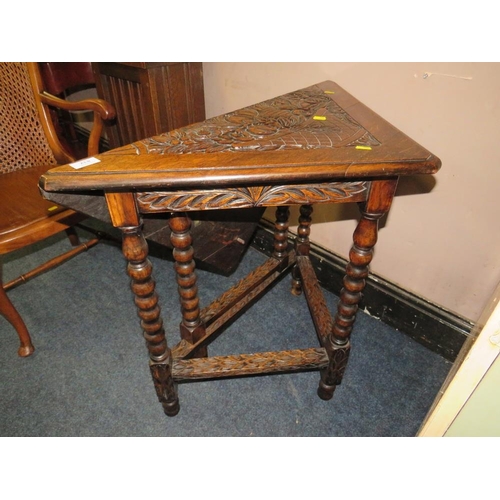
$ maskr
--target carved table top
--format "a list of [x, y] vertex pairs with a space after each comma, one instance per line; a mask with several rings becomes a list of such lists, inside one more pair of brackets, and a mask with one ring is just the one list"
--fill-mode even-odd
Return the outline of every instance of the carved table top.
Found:
[[255, 105], [103, 153], [95, 157], [98, 162], [79, 168], [68, 165], [52, 169], [41, 178], [40, 185], [43, 191], [116, 190], [134, 190], [138, 191], [199, 188], [203, 186], [218, 187], [288, 184], [341, 181], [436, 172], [440, 166], [440, 160], [379, 116], [333, 82], [326, 81], [316, 85], [280, 96]]

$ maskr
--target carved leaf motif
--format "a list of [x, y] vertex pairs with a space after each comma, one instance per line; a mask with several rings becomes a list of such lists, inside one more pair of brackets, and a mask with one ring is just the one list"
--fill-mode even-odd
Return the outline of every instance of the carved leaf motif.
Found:
[[190, 379], [197, 379], [272, 373], [310, 369], [319, 369], [325, 367], [328, 363], [328, 356], [323, 348], [312, 349], [308, 349], [248, 354], [179, 360], [173, 362], [173, 372], [175, 380]]
[[150, 363], [150, 369], [154, 385], [158, 399], [163, 405], [170, 405], [178, 400], [178, 398], [170, 364], [171, 363]]
[[273, 205], [277, 203], [304, 204], [336, 201], [349, 198], [366, 190], [366, 182], [357, 182], [355, 183], [338, 183], [314, 186], [304, 185], [303, 186], [277, 187], [269, 188], [267, 192], [260, 197], [259, 205]]
[[350, 343], [345, 347], [340, 347], [332, 350], [330, 354], [330, 364], [325, 374], [325, 382], [329, 385], [339, 385], [341, 382], [348, 362], [350, 351]]
[[252, 198], [243, 189], [240, 191], [227, 190], [211, 190], [198, 192], [168, 193], [157, 192], [142, 194], [138, 194], [138, 202], [142, 208], [151, 211], [165, 210], [172, 211], [184, 211], [206, 209], [215, 209], [220, 207], [241, 208], [252, 206]]
[[302, 285], [306, 295], [309, 308], [317, 331], [323, 342], [325, 342], [332, 329], [333, 324], [333, 320], [329, 310], [322, 290], [317, 280], [316, 275], [309, 258], [298, 256], [297, 261], [302, 281]]
[[365, 193], [367, 189], [367, 182], [361, 182], [335, 183], [312, 185], [278, 186], [265, 187], [261, 186], [246, 188], [231, 188], [216, 190], [209, 190], [193, 191], [138, 193], [137, 199], [140, 209], [145, 212], [166, 211], [182, 211], [205, 210], [225, 208], [247, 208], [259, 206], [273, 206], [281, 204], [306, 204], [336, 202], [352, 199]]

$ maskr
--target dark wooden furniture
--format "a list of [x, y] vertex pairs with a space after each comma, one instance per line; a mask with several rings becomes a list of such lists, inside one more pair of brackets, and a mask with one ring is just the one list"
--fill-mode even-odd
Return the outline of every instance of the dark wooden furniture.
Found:
[[[44, 89], [51, 94], [62, 99], [69, 100], [76, 100], [71, 98], [72, 94], [84, 90], [95, 89], [95, 83], [91, 62], [38, 62]], [[76, 159], [80, 159], [87, 156], [87, 141], [80, 138], [80, 135], [88, 136], [87, 131], [75, 122], [74, 112], [67, 110], [52, 108], [51, 113], [53, 123], [60, 141], [67, 151]], [[82, 130], [86, 131], [82, 135]]]
[[[123, 147], [98, 156], [99, 163], [78, 170], [65, 166], [53, 169], [42, 176], [40, 184], [45, 196], [53, 201], [64, 200], [76, 209], [85, 210], [90, 198], [77, 193], [84, 191], [95, 193], [90, 202], [103, 208], [103, 193], [113, 224], [123, 232], [123, 251], [150, 357], [150, 367], [158, 397], [167, 415], [174, 415], [180, 410], [176, 382], [183, 381], [316, 369], [321, 372], [318, 393], [322, 399], [330, 399], [343, 376], [350, 350], [349, 340], [377, 237], [378, 222], [389, 210], [400, 175], [433, 174], [440, 168], [440, 160], [377, 115], [333, 82], [327, 81], [250, 107]], [[208, 306], [199, 308], [189, 214], [197, 211], [247, 209], [257, 207], [276, 207], [274, 255], [248, 276]], [[304, 349], [213, 357], [208, 357], [207, 346], [227, 322], [264, 292], [285, 271], [291, 271], [293, 294], [305, 294], [318, 336], [318, 346]], [[329, 311], [309, 258], [311, 218], [314, 203], [354, 203], [359, 203], [361, 216], [355, 232], [337, 313], [333, 318]], [[146, 244], [141, 231], [141, 217], [158, 213], [168, 213], [182, 313], [179, 343], [171, 348], [167, 344]], [[290, 205], [300, 205], [300, 215], [294, 248], [289, 248], [286, 240]]]
[[39, 195], [38, 182], [41, 175], [52, 166], [72, 162], [73, 158], [60, 143], [51, 119], [50, 110], [57, 108], [68, 110], [87, 110], [95, 112], [94, 127], [90, 138], [88, 152], [90, 156], [97, 153], [103, 119], [112, 118], [114, 111], [109, 104], [97, 99], [74, 102], [69, 102], [45, 93], [37, 63], [0, 63], [0, 138], [0, 256], [38, 242], [62, 231], [66, 231], [74, 248], [0, 287], [0, 312], [11, 323], [18, 333], [21, 345], [18, 352], [20, 356], [29, 356], [34, 349], [27, 327], [7, 295], [6, 291], [86, 250], [97, 243], [98, 237], [80, 245], [74, 226], [84, 220], [85, 216], [72, 210], [45, 200]]
[[200, 121], [205, 120], [205, 110], [202, 63], [186, 62], [138, 62], [134, 63], [110, 62], [93, 62], [92, 65], [98, 96], [113, 105], [117, 112], [115, 122], [106, 127], [111, 148], [128, 144], [141, 139], [162, 133]]

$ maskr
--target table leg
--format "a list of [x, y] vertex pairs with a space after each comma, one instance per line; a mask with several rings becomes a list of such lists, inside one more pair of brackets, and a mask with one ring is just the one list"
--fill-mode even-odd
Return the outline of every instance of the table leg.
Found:
[[[173, 213], [169, 220], [169, 224], [171, 231], [170, 237], [173, 248], [173, 255], [175, 262], [175, 269], [181, 306], [182, 318], [180, 326], [181, 338], [193, 344], [202, 339], [205, 335], [205, 328], [201, 321], [198, 295], [197, 278], [195, 272], [194, 250], [192, 246], [191, 225], [191, 220], [185, 213]], [[196, 350], [194, 357], [207, 357], [207, 347], [204, 346]]]
[[336, 386], [340, 384], [347, 364], [350, 350], [350, 344], [349, 340], [358, 309], [369, 272], [369, 265], [373, 257], [373, 250], [377, 240], [378, 232], [378, 222], [389, 210], [397, 184], [397, 178], [386, 181], [373, 181], [368, 199], [366, 203], [361, 210], [361, 218], [353, 234], [353, 245], [349, 254], [349, 262], [347, 266], [333, 327], [326, 346], [330, 362], [327, 368], [322, 371], [318, 392], [320, 398], [326, 400], [331, 399]]
[[152, 277], [152, 265], [148, 258], [148, 246], [139, 227], [127, 227], [121, 228], [123, 235], [123, 253], [128, 262], [127, 272], [131, 279], [131, 287], [135, 296], [135, 300], [150, 358], [150, 368], [158, 398], [162, 405], [165, 413], [169, 416], [175, 416], [179, 411], [179, 403], [176, 389], [172, 375], [172, 356], [166, 340], [157, 294], [155, 290], [155, 282]]
[[287, 255], [288, 243], [288, 232], [290, 211], [288, 206], [280, 206], [276, 208], [274, 236], [274, 249], [273, 256], [279, 259], [283, 258]]
[[[311, 215], [313, 211], [313, 207], [310, 205], [302, 205], [300, 208], [299, 225], [297, 229], [297, 236], [295, 242], [295, 248], [297, 255], [309, 255], [310, 249], [310, 240], [309, 240], [311, 221]], [[302, 293], [302, 283], [299, 269], [296, 264], [292, 270], [292, 286], [291, 293], [297, 296]]]

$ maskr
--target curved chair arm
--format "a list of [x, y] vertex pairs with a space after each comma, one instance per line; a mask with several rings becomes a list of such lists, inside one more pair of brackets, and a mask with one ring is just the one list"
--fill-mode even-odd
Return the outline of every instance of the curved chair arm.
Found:
[[42, 103], [47, 105], [66, 110], [73, 111], [79, 110], [82, 111], [93, 111], [94, 116], [92, 129], [90, 135], [88, 145], [88, 156], [92, 156], [99, 153], [99, 142], [103, 126], [103, 120], [109, 120], [114, 118], [116, 114], [114, 107], [109, 103], [101, 99], [95, 98], [73, 101], [64, 100], [52, 95], [45, 91], [41, 91], [39, 95]]

